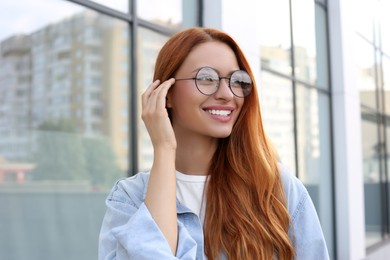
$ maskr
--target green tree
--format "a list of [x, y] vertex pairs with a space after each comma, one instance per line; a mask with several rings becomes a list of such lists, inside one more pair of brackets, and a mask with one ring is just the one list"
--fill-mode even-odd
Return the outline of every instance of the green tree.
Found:
[[68, 120], [62, 119], [55, 121], [47, 121], [40, 126], [38, 131], [37, 146], [35, 157], [36, 167], [32, 174], [32, 178], [40, 180], [83, 180], [88, 179], [86, 164], [86, 160], [84, 154], [84, 150], [82, 138], [77, 132], [74, 124]]
[[96, 187], [111, 187], [113, 184], [113, 182], [122, 176], [121, 170], [119, 168], [116, 163], [116, 157], [109, 143], [106, 139], [100, 138], [84, 138], [83, 142], [87, 168], [88, 174], [90, 178], [92, 184]]

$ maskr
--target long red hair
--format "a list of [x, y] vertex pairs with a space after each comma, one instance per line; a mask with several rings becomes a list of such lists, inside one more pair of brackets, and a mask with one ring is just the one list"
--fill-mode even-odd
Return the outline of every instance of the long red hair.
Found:
[[[256, 85], [254, 81], [252, 93], [245, 98], [244, 105], [229, 137], [221, 139], [211, 162], [209, 171], [210, 177], [206, 193], [206, 211], [204, 227], [205, 251], [208, 259], [218, 259], [221, 253], [225, 254], [229, 259], [271, 259], [276, 256], [280, 259], [294, 259], [294, 250], [288, 235], [290, 219], [286, 206], [286, 200], [277, 163], [276, 155], [264, 132], [261, 116]], [[245, 70], [254, 79], [251, 69], [243, 53], [235, 41], [222, 31], [208, 28], [201, 28], [195, 27], [178, 33], [171, 37], [160, 51], [155, 66], [154, 80], [159, 79], [163, 81], [173, 77], [192, 49], [199, 44], [211, 41], [218, 41], [227, 44], [235, 53], [240, 69]]]

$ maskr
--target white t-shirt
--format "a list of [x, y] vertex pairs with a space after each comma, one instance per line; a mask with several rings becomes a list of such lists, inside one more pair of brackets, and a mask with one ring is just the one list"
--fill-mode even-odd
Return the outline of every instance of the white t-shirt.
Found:
[[204, 190], [207, 179], [207, 176], [193, 175], [187, 175], [180, 172], [176, 171], [176, 195], [179, 202], [183, 204], [196, 214], [198, 215], [203, 226], [205, 214], [205, 195]]

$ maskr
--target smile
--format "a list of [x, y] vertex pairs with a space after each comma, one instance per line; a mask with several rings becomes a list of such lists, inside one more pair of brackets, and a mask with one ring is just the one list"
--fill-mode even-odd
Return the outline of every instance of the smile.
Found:
[[230, 115], [232, 111], [230, 110], [207, 110], [207, 112], [213, 115], [224, 116], [228, 116]]

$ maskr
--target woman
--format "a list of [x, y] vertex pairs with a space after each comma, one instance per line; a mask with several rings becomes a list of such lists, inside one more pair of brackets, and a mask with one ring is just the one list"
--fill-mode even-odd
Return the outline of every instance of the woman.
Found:
[[107, 210], [100, 233], [99, 259], [295, 259], [328, 259], [327, 248], [313, 203], [301, 182], [290, 174], [277, 163], [277, 157], [264, 133], [256, 87], [250, 67], [243, 53], [233, 39], [221, 31], [204, 28], [192, 28], [176, 34], [163, 46], [156, 61], [154, 81], [142, 95], [142, 117], [151, 138], [154, 150], [154, 160], [150, 172], [142, 173], [118, 182], [107, 199]]

